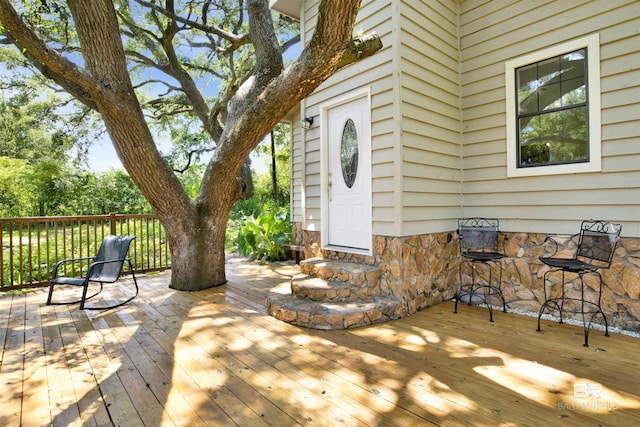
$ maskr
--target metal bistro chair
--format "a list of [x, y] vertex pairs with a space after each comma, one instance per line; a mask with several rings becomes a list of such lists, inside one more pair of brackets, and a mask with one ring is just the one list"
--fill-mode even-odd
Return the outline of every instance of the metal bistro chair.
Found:
[[[541, 256], [539, 260], [552, 267], [544, 275], [544, 284], [545, 300], [539, 311], [537, 332], [541, 332], [540, 323], [541, 317], [547, 309], [558, 310], [560, 317], [559, 323], [563, 323], [563, 311], [565, 311], [565, 302], [571, 301], [580, 305], [575, 307], [575, 311], [582, 314], [585, 341], [583, 346], [588, 347], [588, 338], [589, 330], [594, 319], [599, 313], [605, 322], [605, 336], [609, 336], [607, 319], [601, 307], [602, 285], [602, 278], [598, 270], [610, 267], [621, 230], [621, 225], [603, 221], [582, 221], [580, 233], [572, 236], [572, 240], [578, 236], [578, 244], [572, 258], [558, 257], [559, 242], [551, 236], [547, 238], [555, 247], [551, 256]], [[547, 297], [547, 275], [558, 271], [562, 271], [561, 293], [559, 297]], [[598, 277], [599, 286], [596, 295], [596, 301], [585, 300], [585, 289], [584, 278], [585, 274], [592, 274]], [[579, 297], [566, 295], [565, 272], [577, 274], [580, 280], [580, 288]]]
[[[49, 288], [47, 305], [56, 304], [71, 304], [80, 302], [79, 309], [108, 309], [118, 307], [130, 301], [138, 295], [138, 286], [131, 261], [127, 256], [130, 244], [135, 238], [134, 236], [111, 236], [104, 237], [96, 257], [82, 257], [62, 260], [57, 262], [55, 266]], [[126, 300], [114, 305], [97, 307], [85, 307], [85, 301], [99, 294], [103, 288], [103, 283], [112, 283], [118, 280], [125, 262], [128, 263], [135, 287], [135, 294]], [[53, 303], [52, 298], [55, 285], [69, 285], [83, 287], [81, 299], [73, 301]], [[84, 260], [92, 260], [88, 267], [85, 277], [67, 277], [59, 275], [59, 268], [65, 264], [73, 262], [80, 262]], [[87, 297], [89, 282], [100, 282], [99, 291]]]
[[[504, 251], [499, 249], [501, 239], [503, 249], [504, 242], [507, 238], [506, 234], [499, 232], [499, 219], [493, 219], [474, 217], [472, 218], [463, 218], [458, 220], [459, 250], [463, 259], [460, 265], [460, 287], [455, 297], [454, 313], [457, 313], [458, 302], [462, 301], [470, 305], [484, 303], [489, 307], [489, 320], [493, 323], [492, 300], [498, 296], [502, 302], [503, 309], [506, 313], [506, 305], [501, 288], [502, 278], [502, 265], [501, 260], [506, 257]], [[479, 263], [488, 267], [488, 280], [484, 282], [476, 281], [476, 267]], [[463, 278], [463, 270], [466, 263], [471, 267], [471, 283], [465, 284]], [[499, 275], [497, 284], [493, 283], [492, 265], [498, 265]]]

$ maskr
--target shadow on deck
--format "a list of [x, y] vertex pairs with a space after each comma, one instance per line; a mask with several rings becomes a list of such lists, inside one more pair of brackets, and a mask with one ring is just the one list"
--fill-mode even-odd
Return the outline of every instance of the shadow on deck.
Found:
[[[494, 324], [487, 321], [486, 309], [464, 306], [454, 316], [452, 303], [444, 303], [399, 320], [356, 329], [329, 331], [311, 330], [287, 324], [266, 315], [266, 292], [289, 292], [289, 278], [300, 271], [292, 264], [260, 265], [237, 257], [228, 259], [226, 285], [198, 292], [177, 292], [168, 288], [170, 272], [139, 277], [140, 295], [126, 306], [103, 312], [80, 311], [77, 306], [45, 306], [46, 294], [43, 290], [0, 295], [0, 340], [4, 344], [0, 369], [0, 425], [238, 425], [242, 426], [343, 425], [512, 425], [516, 426], [583, 425], [634, 425], [640, 417], [640, 392], [638, 385], [640, 339], [616, 334], [608, 338], [593, 330], [591, 347], [582, 347], [582, 327], [544, 321], [542, 334], [536, 332], [536, 319], [510, 313], [496, 312]], [[105, 298], [121, 298], [128, 286], [107, 286]]]

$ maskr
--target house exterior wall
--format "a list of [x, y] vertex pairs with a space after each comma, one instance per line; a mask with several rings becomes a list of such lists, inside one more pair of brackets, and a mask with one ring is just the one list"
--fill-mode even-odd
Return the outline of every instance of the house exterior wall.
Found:
[[[640, 2], [633, 0], [592, 1], [568, 0], [559, 1], [467, 0], [460, 3], [460, 57], [463, 136], [463, 163], [462, 216], [499, 217], [504, 231], [555, 233], [575, 233], [582, 219], [604, 219], [622, 223], [622, 236], [640, 237], [640, 56]], [[505, 62], [541, 49], [596, 33], [600, 39], [602, 172], [507, 178], [505, 88]]]
[[399, 65], [398, 74], [400, 97], [400, 131], [398, 143], [401, 147], [401, 171], [398, 192], [402, 195], [395, 217], [401, 224], [400, 236], [407, 236], [450, 231], [460, 214], [462, 170], [461, 157], [461, 115], [459, 91], [458, 6], [456, 2], [446, 1], [420, 0], [399, 2], [398, 13], [401, 31], [396, 48], [399, 53]]
[[[293, 223], [302, 224], [303, 218], [302, 214], [304, 205], [303, 188], [300, 184], [304, 179], [304, 147], [300, 140], [302, 140], [301, 117], [298, 110], [290, 114], [291, 126], [291, 138], [292, 144], [290, 154], [290, 177], [291, 181], [290, 188], [290, 203], [291, 219]], [[302, 240], [296, 240], [297, 243]]]
[[[372, 182], [372, 215], [374, 235], [394, 236], [415, 235], [450, 230], [460, 213], [461, 199], [461, 116], [459, 90], [457, 26], [458, 6], [455, 1], [430, 1], [371, 0], [363, 2], [355, 27], [364, 33], [377, 32], [383, 41], [384, 48], [372, 57], [343, 69], [330, 78], [301, 104], [301, 117], [314, 117], [314, 126], [293, 139], [293, 162], [294, 202], [292, 214], [294, 221], [301, 218], [303, 229], [317, 231], [321, 226], [321, 160], [319, 114], [323, 103], [358, 89], [371, 88]], [[318, 2], [306, 1], [302, 8], [301, 25], [302, 43], [308, 41], [313, 32]]]
[[[292, 168], [294, 173], [293, 215], [298, 242], [304, 242], [306, 255], [380, 265], [384, 289], [404, 303], [404, 315], [451, 298], [459, 282], [456, 226], [458, 217], [480, 216], [500, 218], [500, 228], [510, 234], [504, 278], [508, 305], [535, 312], [544, 300], [543, 278], [547, 268], [540, 261], [546, 235], [578, 233], [582, 219], [603, 219], [623, 223], [622, 238], [611, 269], [604, 273], [603, 305], [610, 324], [631, 330], [640, 330], [640, 68], [640, 2], [633, 0], [558, 1], [500, 0], [364, 0], [355, 27], [357, 31], [379, 33], [385, 47], [375, 55], [340, 71], [303, 102], [300, 115], [317, 119], [312, 128], [294, 135]], [[549, 46], [594, 34], [599, 33], [602, 141], [602, 172], [526, 177], [507, 177], [505, 62]], [[371, 121], [374, 254], [367, 256], [320, 249], [321, 172], [319, 112], [323, 103], [361, 88], [371, 88]], [[303, 42], [312, 35], [318, 1], [304, 1], [301, 15]]]

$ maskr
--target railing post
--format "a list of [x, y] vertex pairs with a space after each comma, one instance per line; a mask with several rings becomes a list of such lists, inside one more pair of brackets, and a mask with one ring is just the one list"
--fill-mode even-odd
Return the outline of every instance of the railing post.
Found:
[[109, 216], [110, 229], [110, 233], [111, 235], [115, 235], [117, 234], [116, 227], [116, 213], [110, 213]]

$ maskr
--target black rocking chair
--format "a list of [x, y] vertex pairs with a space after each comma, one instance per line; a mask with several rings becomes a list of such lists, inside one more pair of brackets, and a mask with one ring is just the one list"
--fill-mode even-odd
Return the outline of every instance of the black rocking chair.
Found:
[[[49, 288], [47, 305], [72, 304], [80, 302], [79, 309], [87, 309], [100, 310], [118, 307], [134, 299], [138, 293], [138, 287], [131, 261], [127, 256], [130, 244], [136, 238], [132, 236], [107, 236], [103, 240], [96, 256], [92, 257], [82, 257], [62, 260], [57, 262], [55, 266]], [[126, 300], [114, 305], [97, 307], [86, 307], [85, 302], [100, 293], [103, 288], [103, 283], [112, 283], [118, 280], [125, 262], [128, 262], [129, 270], [132, 276], [135, 287], [135, 294]], [[52, 302], [52, 297], [55, 285], [69, 285], [82, 287], [82, 297], [78, 300], [67, 302]], [[75, 262], [87, 262], [92, 260], [88, 267], [85, 277], [70, 277], [60, 276], [59, 269], [65, 264]], [[94, 294], [87, 296], [89, 282], [100, 282], [100, 289]]]
[[[578, 245], [571, 258], [558, 257], [559, 242], [551, 236], [546, 239], [555, 246], [551, 256], [541, 256], [540, 260], [551, 267], [544, 275], [544, 284], [545, 300], [539, 311], [537, 332], [541, 332], [540, 323], [541, 317], [547, 309], [559, 311], [559, 323], [563, 323], [563, 312], [569, 310], [565, 308], [565, 303], [569, 301], [575, 305], [575, 312], [582, 314], [585, 341], [583, 346], [588, 347], [588, 338], [589, 330], [595, 317], [600, 314], [604, 320], [605, 328], [605, 336], [609, 336], [607, 319], [601, 307], [602, 285], [602, 278], [598, 270], [610, 267], [621, 230], [621, 225], [603, 221], [582, 221], [580, 234], [571, 236], [571, 240], [578, 237]], [[558, 271], [562, 271], [560, 296], [547, 297], [547, 275]], [[584, 277], [587, 273], [597, 276], [599, 284], [596, 294], [595, 301], [585, 299], [585, 288]], [[566, 272], [577, 274], [580, 280], [580, 289], [579, 294], [567, 295], [565, 277]]]
[[[492, 300], [498, 296], [502, 302], [503, 309], [506, 313], [506, 305], [501, 287], [502, 279], [502, 267], [501, 260], [506, 257], [504, 251], [499, 249], [501, 239], [503, 248], [507, 236], [499, 231], [499, 220], [492, 219], [473, 217], [475, 218], [463, 218], [458, 220], [458, 229], [460, 254], [463, 258], [460, 267], [460, 287], [455, 296], [454, 313], [457, 313], [458, 302], [462, 301], [470, 305], [484, 303], [489, 307], [489, 320], [493, 323]], [[476, 267], [479, 263], [488, 267], [488, 279], [484, 282], [476, 281]], [[464, 283], [463, 276], [463, 269], [465, 264], [469, 264], [471, 269], [471, 283]], [[492, 265], [498, 265], [499, 275], [497, 284], [493, 283]]]

